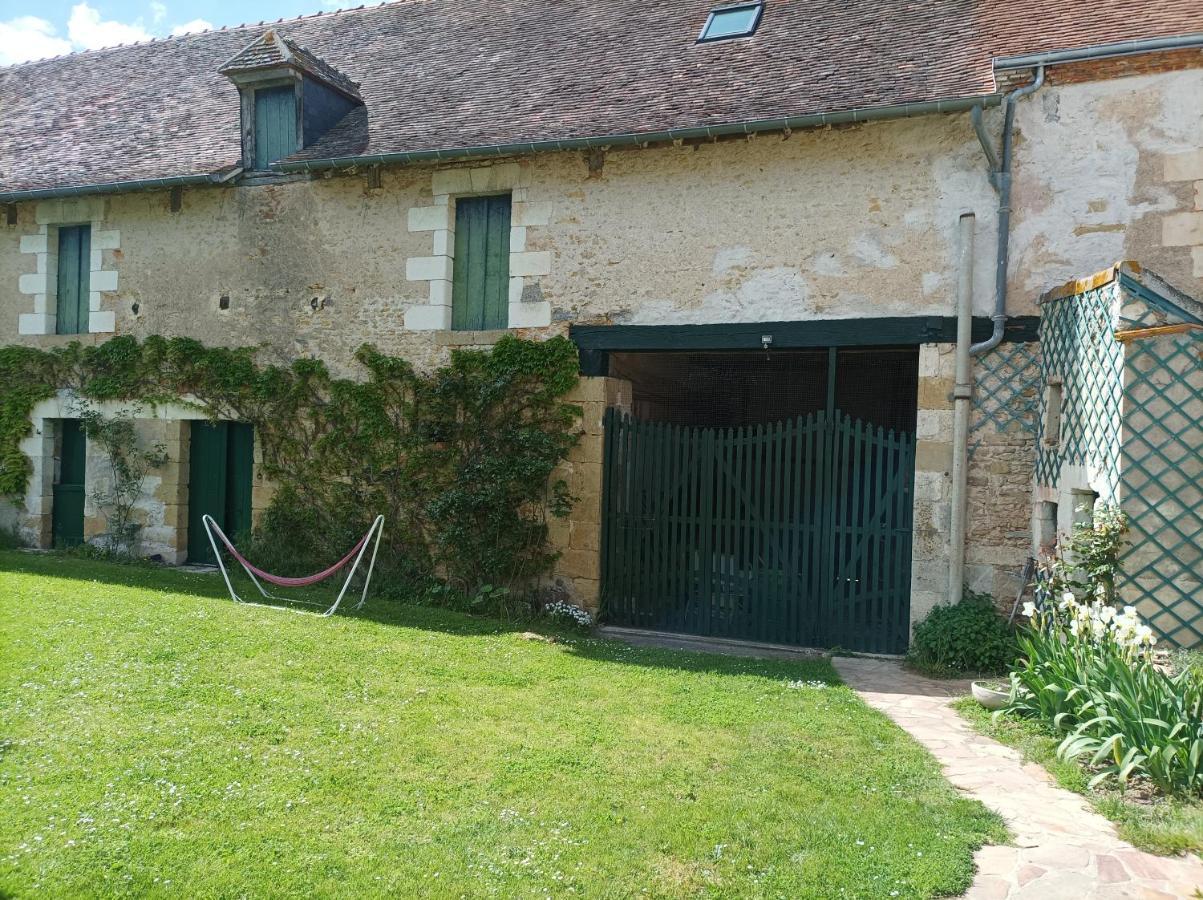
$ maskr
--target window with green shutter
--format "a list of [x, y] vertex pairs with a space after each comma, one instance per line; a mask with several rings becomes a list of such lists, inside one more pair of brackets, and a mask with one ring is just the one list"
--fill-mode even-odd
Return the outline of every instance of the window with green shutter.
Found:
[[456, 205], [455, 255], [453, 267], [452, 326], [453, 330], [482, 330], [503, 329], [508, 326], [509, 244], [511, 220], [511, 195], [459, 199]]
[[254, 106], [255, 110], [255, 132], [254, 136], [255, 168], [261, 170], [269, 169], [269, 164], [297, 152], [297, 109], [294, 86], [290, 85], [255, 90]]
[[91, 255], [90, 239], [91, 225], [59, 226], [58, 233], [56, 333], [61, 334], [79, 334], [88, 332]]

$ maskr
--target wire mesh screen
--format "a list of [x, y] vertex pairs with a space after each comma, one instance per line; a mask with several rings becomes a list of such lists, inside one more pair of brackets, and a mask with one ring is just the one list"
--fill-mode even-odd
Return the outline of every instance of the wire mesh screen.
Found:
[[737, 427], [778, 422], [826, 410], [830, 401], [837, 410], [872, 425], [907, 433], [915, 431], [918, 376], [918, 352], [915, 348], [879, 349], [842, 348], [835, 350], [834, 380], [831, 384], [831, 350], [822, 349], [719, 352], [614, 353], [610, 360], [610, 376], [631, 381], [635, 419], [695, 427]]

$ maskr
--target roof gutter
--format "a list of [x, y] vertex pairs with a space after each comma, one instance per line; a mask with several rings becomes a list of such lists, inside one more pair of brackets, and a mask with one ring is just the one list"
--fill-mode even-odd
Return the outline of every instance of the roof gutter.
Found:
[[276, 162], [272, 168], [288, 172], [306, 172], [386, 164], [397, 164], [482, 157], [525, 155], [533, 153], [585, 149], [599, 149], [772, 132], [918, 116], [939, 113], [963, 112], [978, 107], [998, 105], [1002, 99], [1001, 93], [886, 106], [860, 108], [835, 112], [658, 131], [615, 134], [557, 140], [325, 158], [321, 159]]
[[1203, 33], [1193, 33], [1185, 35], [1125, 41], [1072, 49], [999, 58], [994, 61], [994, 70], [1031, 68], [1113, 57], [1182, 49], [1203, 48]]
[[85, 185], [18, 191], [0, 192], [0, 203], [11, 203], [30, 200], [128, 192], [140, 190], [159, 189], [198, 184], [218, 184], [225, 183], [242, 171], [240, 167], [234, 170], [220, 173], [176, 176]]

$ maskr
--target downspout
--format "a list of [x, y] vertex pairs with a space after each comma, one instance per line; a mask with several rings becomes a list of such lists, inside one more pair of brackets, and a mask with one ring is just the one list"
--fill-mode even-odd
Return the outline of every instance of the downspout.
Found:
[[1007, 276], [1009, 260], [1009, 239], [1011, 208], [1013, 126], [1015, 105], [1017, 101], [1035, 92], [1043, 85], [1045, 76], [1044, 65], [1039, 64], [1034, 82], [1004, 96], [1002, 101], [1003, 117], [1002, 145], [1000, 155], [994, 152], [984, 128], [980, 106], [970, 111], [974, 126], [991, 168], [990, 180], [999, 196], [997, 219], [997, 244], [995, 278], [995, 290], [992, 334], [988, 339], [971, 347], [970, 355], [979, 355], [997, 347], [1003, 338], [1007, 318], [1006, 307]]
[[975, 215], [969, 211], [961, 215], [958, 225], [958, 251], [956, 299], [956, 313], [957, 335], [955, 357], [953, 440], [950, 539], [950, 559], [948, 589], [949, 603], [956, 605], [963, 598], [966, 533], [966, 499], [970, 403], [972, 395], [971, 369], [973, 258]]

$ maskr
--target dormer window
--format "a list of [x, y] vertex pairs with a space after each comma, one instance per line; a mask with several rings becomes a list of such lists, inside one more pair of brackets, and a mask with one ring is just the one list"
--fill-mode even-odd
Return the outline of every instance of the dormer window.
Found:
[[259, 88], [253, 92], [254, 116], [254, 169], [259, 170], [268, 170], [271, 163], [291, 155], [300, 149], [297, 138], [297, 115], [298, 105], [295, 86], [289, 83], [283, 86]]
[[709, 42], [750, 36], [757, 30], [763, 11], [763, 2], [754, 2], [724, 6], [712, 10], [698, 38], [698, 42]]
[[238, 86], [242, 99], [243, 167], [254, 172], [269, 172], [273, 164], [314, 145], [363, 104], [357, 84], [312, 54], [270, 29], [219, 69]]

